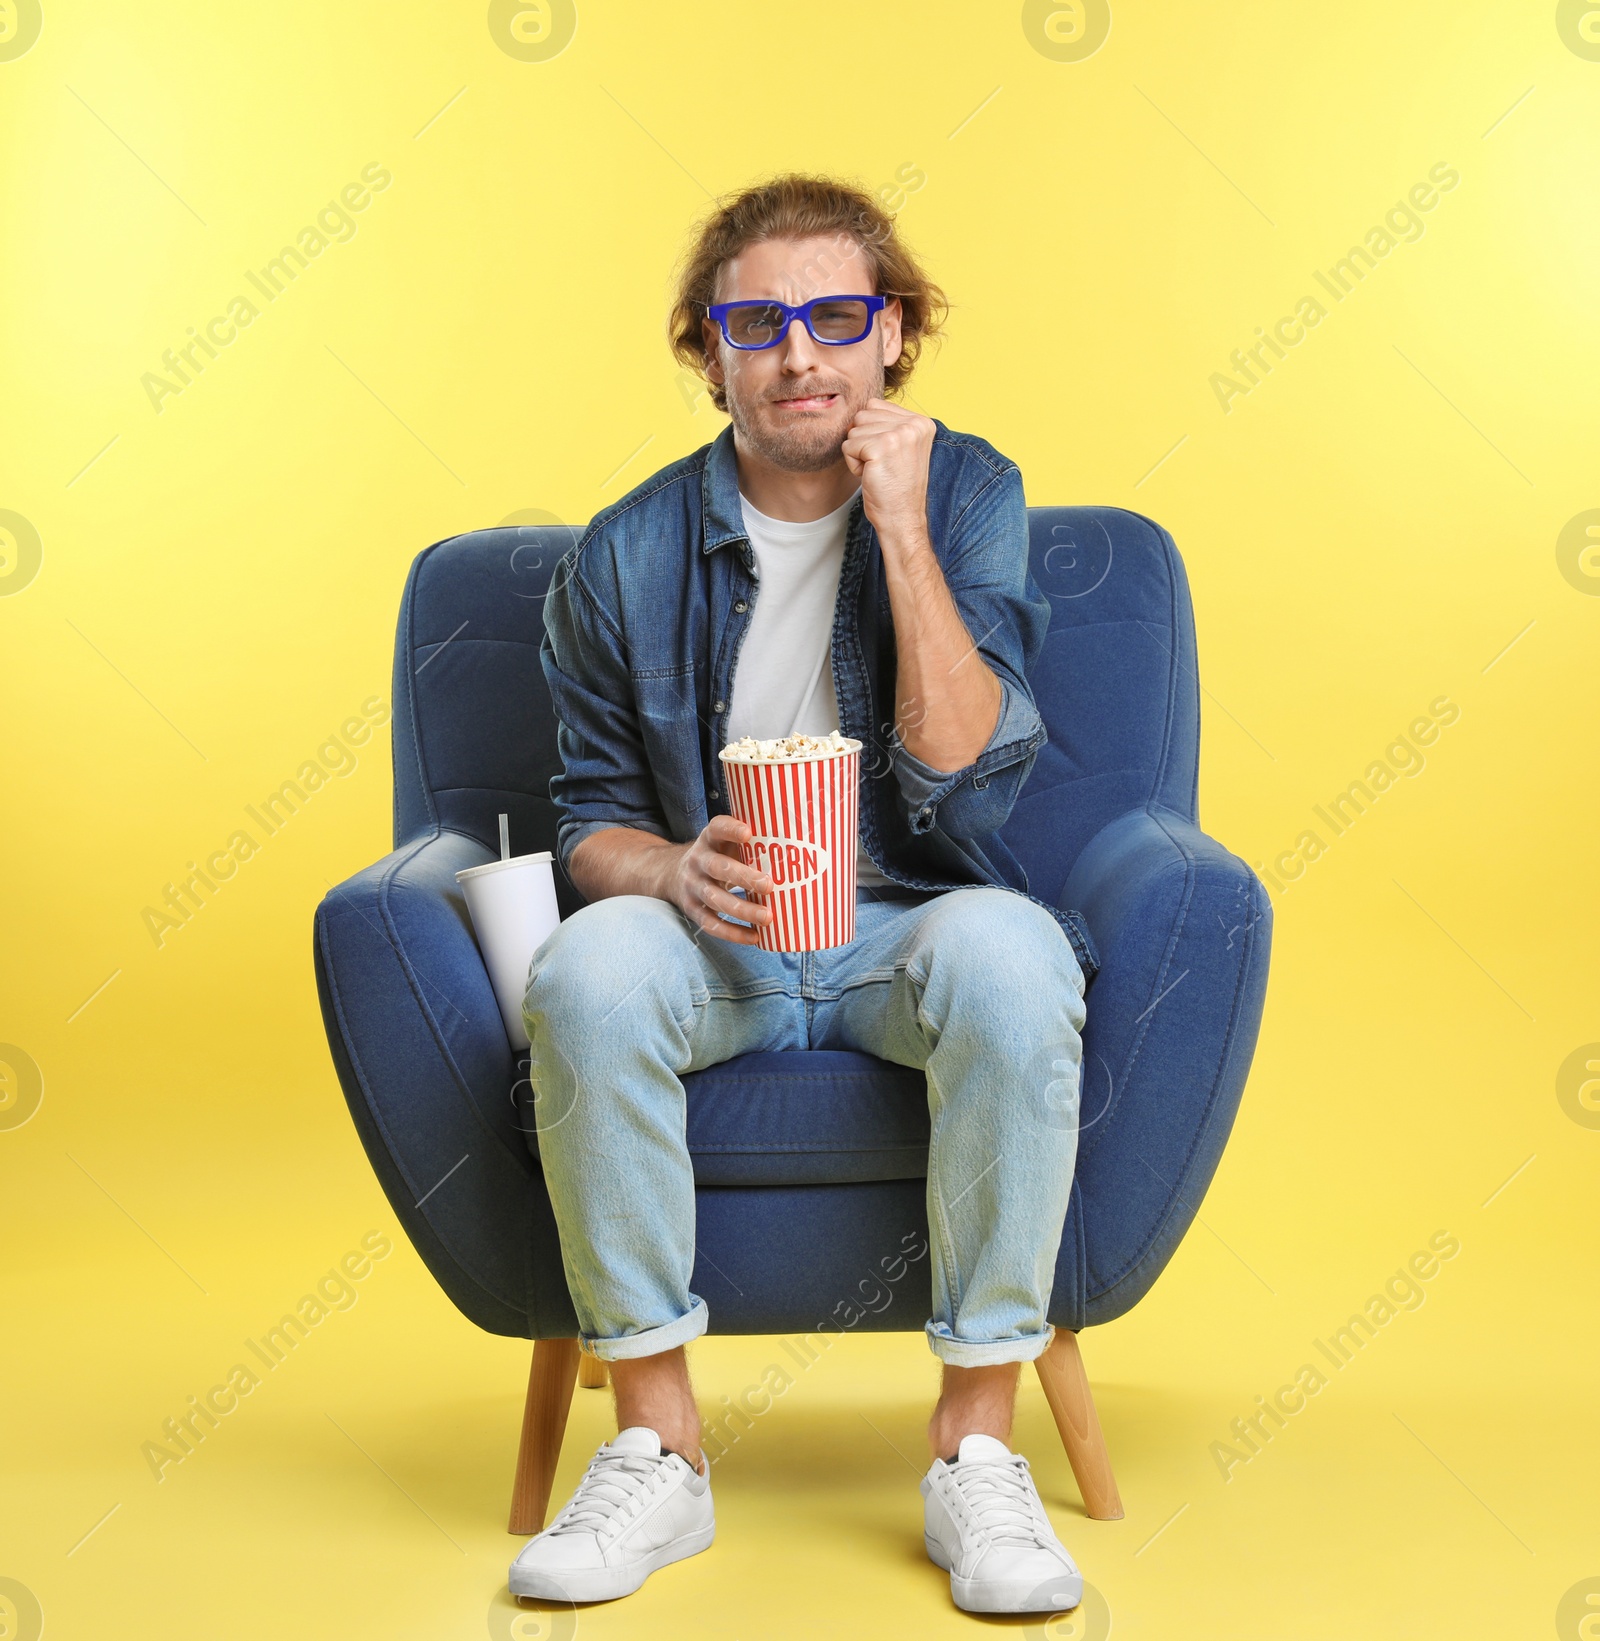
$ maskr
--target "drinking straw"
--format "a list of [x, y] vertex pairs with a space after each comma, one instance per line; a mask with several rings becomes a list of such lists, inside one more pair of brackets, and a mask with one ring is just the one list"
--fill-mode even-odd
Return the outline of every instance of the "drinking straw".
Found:
[[500, 850], [501, 861], [510, 860], [509, 823], [509, 816], [505, 812], [498, 815]]

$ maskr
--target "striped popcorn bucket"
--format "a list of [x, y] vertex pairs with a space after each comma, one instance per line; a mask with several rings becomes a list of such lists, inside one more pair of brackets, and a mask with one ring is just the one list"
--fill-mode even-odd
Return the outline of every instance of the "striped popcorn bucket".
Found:
[[818, 950], [849, 944], [855, 935], [858, 787], [860, 752], [857, 748], [840, 754], [769, 759], [753, 762], [718, 754], [725, 768], [731, 812], [750, 827], [752, 839], [741, 846], [742, 859], [768, 876], [774, 886], [772, 895], [753, 900], [772, 909], [772, 923], [757, 927], [760, 950], [794, 952]]

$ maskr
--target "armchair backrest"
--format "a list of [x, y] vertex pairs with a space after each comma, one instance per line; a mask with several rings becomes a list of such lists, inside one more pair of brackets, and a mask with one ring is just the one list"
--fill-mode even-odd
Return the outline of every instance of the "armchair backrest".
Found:
[[[1049, 735], [1003, 835], [1028, 872], [1033, 894], [1054, 900], [1084, 845], [1108, 820], [1154, 801], [1197, 821], [1198, 688], [1192, 611], [1184, 568], [1169, 534], [1142, 516], [1102, 506], [1030, 508], [1031, 572], [1053, 609], [1047, 641], [1030, 680]], [[514, 853], [555, 849], [557, 816], [548, 785], [560, 768], [554, 715], [539, 658], [545, 594], [556, 563], [580, 534], [573, 526], [487, 528], [450, 538], [419, 554], [408, 576], [399, 617], [393, 685], [396, 846], [443, 825], [498, 849], [497, 814], [509, 813]], [[582, 903], [557, 872], [563, 916]]]
[[1049, 734], [1001, 836], [1027, 870], [1031, 893], [1055, 904], [1085, 845], [1110, 820], [1155, 802], [1198, 824], [1199, 708], [1195, 631], [1184, 564], [1169, 533], [1144, 516], [1113, 507], [1030, 507], [1030, 565], [1035, 582], [1051, 601], [1052, 616], [1044, 648], [1028, 679]]

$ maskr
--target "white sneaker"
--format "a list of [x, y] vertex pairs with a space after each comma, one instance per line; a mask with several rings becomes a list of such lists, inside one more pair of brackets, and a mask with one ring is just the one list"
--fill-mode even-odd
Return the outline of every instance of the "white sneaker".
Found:
[[936, 1459], [920, 1485], [925, 1501], [925, 1545], [933, 1563], [950, 1572], [953, 1601], [965, 1611], [985, 1613], [1055, 1611], [1076, 1607], [1082, 1598], [1082, 1576], [1048, 1521], [1025, 1458], [987, 1435], [970, 1435], [962, 1439], [955, 1464]]
[[511, 1566], [508, 1581], [511, 1594], [577, 1602], [609, 1600], [636, 1591], [656, 1569], [707, 1549], [714, 1539], [714, 1522], [709, 1469], [701, 1476], [677, 1453], [663, 1454], [658, 1433], [647, 1427], [629, 1427], [599, 1449], [572, 1496], [548, 1528], [529, 1540]]

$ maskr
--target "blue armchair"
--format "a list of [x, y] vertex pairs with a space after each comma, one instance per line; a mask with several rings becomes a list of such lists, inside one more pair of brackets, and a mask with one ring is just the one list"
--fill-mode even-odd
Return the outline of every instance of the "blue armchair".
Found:
[[[1148, 1290], [1178, 1246], [1214, 1173], [1240, 1101], [1263, 1010], [1270, 950], [1271, 905], [1256, 875], [1197, 825], [1199, 695], [1193, 618], [1184, 567], [1170, 534], [1145, 518], [1116, 508], [1030, 508], [1032, 570], [1054, 613], [1031, 683], [1049, 735], [1003, 833], [1038, 896], [1083, 912], [1102, 964], [1088, 989], [1079, 1153], [1049, 1315], [1057, 1337], [1037, 1365], [1090, 1516], [1123, 1513], [1075, 1335], [1127, 1312]], [[513, 854], [555, 849], [557, 817], [548, 786], [559, 767], [555, 723], [538, 655], [547, 580], [574, 533], [560, 526], [478, 530], [437, 543], [414, 560], [401, 603], [393, 673], [394, 851], [327, 894], [314, 917], [316, 979], [332, 1056], [362, 1143], [401, 1224], [446, 1294], [480, 1328], [536, 1341], [509, 1528], [528, 1534], [542, 1526], [580, 1358], [556, 1228], [535, 1149], [526, 1062], [512, 1050], [453, 874], [498, 855], [497, 814], [509, 813]], [[693, 1289], [708, 1298], [713, 1333], [920, 1330], [931, 1308], [924, 1193], [928, 1119], [923, 1075], [857, 1052], [754, 1052], [683, 1078], [699, 1211]], [[562, 916], [585, 903], [557, 868]], [[603, 1363], [584, 1357], [584, 1383], [604, 1384]]]

